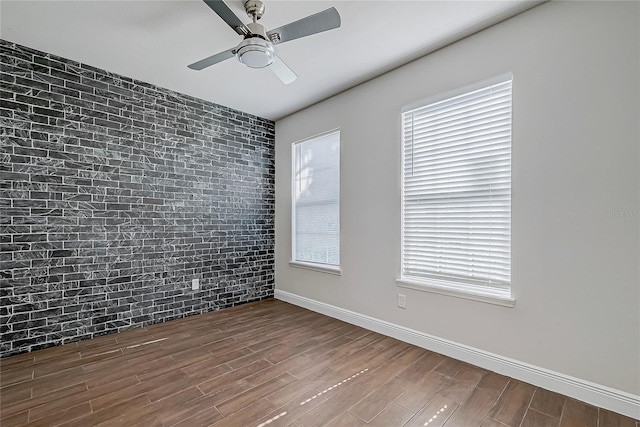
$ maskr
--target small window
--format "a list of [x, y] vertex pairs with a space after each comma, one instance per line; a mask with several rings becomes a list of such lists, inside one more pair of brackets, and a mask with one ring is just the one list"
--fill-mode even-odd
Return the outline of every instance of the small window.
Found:
[[481, 297], [506, 301], [505, 305], [512, 305], [510, 289], [511, 152], [512, 78], [508, 76], [438, 97], [407, 108], [402, 115], [403, 144], [402, 209], [402, 275], [399, 285], [422, 285], [452, 294], [474, 294]]
[[340, 131], [333, 131], [293, 144], [293, 170], [292, 261], [292, 265], [337, 273], [340, 266]]

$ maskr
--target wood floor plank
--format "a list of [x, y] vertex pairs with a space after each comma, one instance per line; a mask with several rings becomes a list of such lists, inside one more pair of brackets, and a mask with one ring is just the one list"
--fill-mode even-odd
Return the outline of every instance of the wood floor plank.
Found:
[[[50, 350], [45, 358], [39, 357], [37, 355], [32, 358], [30, 363], [26, 363], [18, 365], [12, 365], [12, 368], [2, 370], [1, 378], [3, 378], [2, 383], [0, 387], [4, 387], [11, 384], [10, 377], [19, 371], [23, 373], [32, 372], [31, 379], [35, 378], [34, 372], [41, 366], [53, 366], [60, 365], [67, 362], [67, 361], [79, 359], [79, 353], [74, 349], [72, 352], [66, 351], [65, 346], [60, 347], [54, 347], [45, 349], [40, 351]], [[5, 359], [0, 359], [0, 364], [4, 363]], [[52, 349], [58, 351], [59, 353], [52, 352]], [[57, 353], [60, 357], [55, 357]]]
[[352, 341], [347, 338], [341, 336], [320, 345], [309, 350], [304, 353], [307, 356], [312, 359], [318, 359], [323, 357], [327, 354], [341, 347], [350, 343]]
[[149, 399], [144, 395], [140, 395], [118, 404], [95, 411], [88, 415], [65, 422], [59, 425], [66, 427], [80, 427], [95, 426], [109, 421], [114, 420], [111, 424], [117, 424], [117, 418], [118, 418], [129, 412], [133, 412], [142, 408], [150, 403]]
[[[344, 412], [324, 426], [329, 427], [365, 427], [367, 424], [354, 415], [348, 412]], [[297, 427], [302, 427], [301, 424], [297, 423]]]
[[318, 336], [323, 338], [306, 339], [302, 338], [303, 342], [293, 346], [291, 342], [283, 343], [270, 348], [265, 357], [270, 362], [275, 364], [283, 361], [301, 353], [314, 349], [320, 345], [322, 340], [326, 338], [329, 333]]
[[[559, 427], [559, 419], [550, 416], [537, 411], [530, 408], [527, 411], [524, 418], [520, 424], [520, 427]], [[601, 426], [609, 426], [609, 424], [604, 424]]]
[[277, 407], [280, 407], [297, 398], [303, 400], [302, 396], [311, 392], [312, 396], [316, 394], [316, 382], [309, 380], [297, 380], [266, 396], [269, 401]]
[[507, 385], [490, 414], [491, 418], [512, 427], [519, 427], [525, 413], [533, 396], [535, 389], [532, 385], [512, 379]]
[[[203, 367], [197, 370], [187, 370], [187, 368], [181, 368], [182, 372], [184, 372], [188, 375], [191, 380], [193, 384], [199, 384], [208, 380], [211, 380], [231, 371], [232, 370], [228, 365], [224, 364], [219, 365], [215, 365], [218, 361], [213, 362], [209, 362], [212, 366], [207, 367]], [[142, 379], [141, 375], [138, 377]]]
[[[367, 423], [369, 423], [388, 406], [392, 404], [396, 399], [404, 393], [407, 386], [407, 382], [401, 378], [395, 377], [375, 390], [348, 410], [350, 412]], [[409, 411], [405, 410], [413, 415], [413, 412]]]
[[[265, 361], [269, 363], [269, 365], [273, 365], [273, 363], [267, 361], [266, 357], [271, 349], [271, 347], [266, 349], [256, 351], [252, 351], [246, 355], [238, 358], [234, 360], [227, 362], [229, 366], [233, 369], [235, 369], [247, 366], [258, 361]], [[278, 345], [277, 343], [272, 343], [272, 347]]]
[[92, 412], [91, 406], [88, 402], [84, 402], [71, 407], [67, 407], [56, 412], [48, 412], [46, 416], [38, 419], [30, 419], [30, 423], [26, 424], [30, 427], [49, 427], [58, 425], [64, 422], [88, 415]]
[[[80, 357], [80, 348], [78, 343], [72, 343], [68, 345], [52, 347], [44, 349], [33, 354], [34, 365], [50, 362], [54, 362], [59, 359], [60, 355], [65, 354], [65, 359], [70, 360], [75, 359]], [[93, 344], [88, 343], [87, 346], [92, 346]]]
[[336, 372], [329, 368], [324, 369], [304, 378], [302, 381], [313, 383], [315, 389], [319, 392], [338, 391], [338, 388], [342, 388], [350, 383], [354, 378], [364, 373], [359, 372], [355, 372], [350, 376], [345, 376]]
[[[368, 334], [345, 346], [339, 348], [329, 353], [320, 360], [316, 360], [314, 366], [300, 369], [293, 369], [288, 372], [300, 379], [309, 375], [313, 375], [329, 367], [344, 367], [343, 371], [348, 373], [349, 369], [357, 369], [352, 366], [363, 363], [375, 354], [375, 350], [368, 347], [371, 343], [381, 338], [376, 334]], [[352, 365], [346, 366], [347, 362]]]
[[446, 358], [438, 353], [429, 352], [427, 351], [422, 357], [411, 364], [398, 375], [399, 377], [408, 381], [417, 382], [442, 362]]
[[288, 373], [289, 370], [314, 366], [314, 361], [304, 354], [298, 354], [277, 364], [272, 365], [260, 371], [246, 377], [246, 381], [253, 385], [261, 384], [284, 373]]
[[423, 427], [427, 425], [430, 427], [441, 427], [458, 407], [457, 402], [439, 394], [436, 394], [422, 409], [415, 414], [415, 416], [403, 427]]
[[[157, 418], [153, 418], [151, 419], [142, 421], [138, 423], [136, 423], [132, 425], [126, 426], [129, 427], [164, 427], [164, 426]], [[104, 427], [102, 426], [96, 426], [99, 427]], [[106, 427], [108, 426], [103, 426]]]
[[45, 394], [81, 383], [86, 383], [86, 378], [83, 374], [82, 367], [77, 367], [59, 373], [37, 378], [29, 382], [32, 389], [32, 393], [33, 397], [39, 396]]
[[466, 400], [484, 375], [484, 371], [477, 369], [471, 369], [464, 365], [460, 365], [458, 370], [447, 386], [442, 389], [439, 393], [446, 397], [456, 401], [460, 404]]
[[11, 415], [7, 415], [3, 414], [0, 415], [0, 426], [5, 427], [11, 427], [25, 425], [28, 421], [28, 410], [22, 412]]
[[170, 354], [172, 358], [177, 361], [185, 359], [191, 359], [193, 356], [209, 354], [213, 350], [222, 353], [246, 347], [243, 343], [239, 343], [234, 339], [230, 337], [219, 337], [220, 339], [213, 340], [212, 342], [203, 343], [201, 337], [197, 337], [189, 342], [179, 341], [174, 343], [170, 346], [165, 345], [161, 347], [166, 354]]
[[598, 419], [598, 409], [592, 406], [574, 399], [567, 398], [563, 409], [560, 421], [560, 427], [571, 427], [575, 426], [586, 427], [597, 427]]
[[31, 383], [25, 383], [28, 385], [18, 384], [10, 386], [0, 389], [0, 402], [5, 405], [13, 404], [25, 400], [32, 398], [32, 390]]
[[435, 371], [447, 376], [453, 378], [463, 366], [463, 362], [451, 358], [447, 358], [435, 368], [434, 367]]
[[391, 359], [381, 365], [369, 370], [358, 379], [354, 381], [365, 387], [371, 392], [382, 386], [398, 374], [406, 364], [416, 359], [416, 356], [420, 354], [420, 352], [413, 348], [404, 351], [398, 356]]
[[367, 425], [373, 427], [404, 426], [406, 422], [410, 420], [414, 415], [415, 413], [394, 403], [392, 403], [370, 421]]
[[[43, 405], [35, 407], [30, 410], [30, 419], [37, 419], [47, 417], [49, 413], [64, 410], [70, 403], [74, 405], [81, 402], [88, 402], [92, 399], [101, 397], [110, 393], [118, 393], [123, 389], [138, 383], [136, 377], [129, 377], [117, 381], [111, 382], [90, 390], [86, 388], [78, 387], [77, 391], [63, 399], [55, 399]], [[51, 395], [57, 395], [60, 391], [51, 392]], [[124, 395], [123, 400], [132, 396], [130, 395]], [[83, 383], [78, 386], [83, 386]]]
[[599, 421], [598, 426], [603, 427], [605, 426], [610, 427], [635, 427], [636, 420], [630, 418], [604, 409], [599, 409]]
[[75, 364], [78, 366], [82, 366], [83, 372], [103, 371], [111, 369], [118, 369], [122, 367], [125, 360], [128, 366], [144, 366], [146, 363], [151, 362], [165, 355], [165, 354], [158, 351], [151, 351], [142, 353], [130, 354], [126, 355], [120, 351], [120, 352], [111, 353], [93, 356], [86, 359], [93, 359], [91, 360], [86, 360], [82, 359]]
[[[144, 382], [140, 382], [135, 376], [122, 379], [114, 383], [110, 383], [91, 390], [91, 403], [94, 410], [97, 410], [118, 404], [125, 401], [132, 396], [138, 396], [163, 385], [187, 377], [184, 373], [177, 371]], [[117, 387], [112, 386], [117, 383]]]
[[[114, 335], [103, 335], [90, 340], [85, 340], [74, 343], [69, 348], [69, 350], [75, 350], [81, 353], [90, 349], [97, 348], [101, 348], [107, 345], [117, 346], [117, 337]], [[42, 353], [38, 352], [36, 359], [42, 358], [47, 356], [49, 354], [45, 351], [48, 350], [55, 352], [54, 348], [45, 349]], [[143, 333], [143, 330], [138, 331], [132, 333]]]
[[294, 377], [287, 373], [281, 375], [252, 388], [244, 392], [221, 404], [216, 405], [217, 409], [222, 415], [227, 416], [239, 411], [258, 399], [280, 389], [284, 386], [296, 380]]
[[530, 404], [531, 408], [537, 411], [557, 419], [561, 416], [565, 401], [565, 397], [561, 395], [541, 388], [537, 388]]
[[398, 398], [397, 403], [406, 408], [415, 412], [419, 410], [428, 402], [432, 399], [432, 397], [450, 385], [453, 380], [437, 372], [432, 371], [422, 377], [420, 381], [408, 387], [406, 391], [402, 396]]
[[[262, 427], [267, 425], [270, 427], [282, 427], [290, 425], [292, 422], [305, 415], [327, 399], [322, 396], [312, 397], [316, 396], [315, 391], [310, 391], [290, 401], [284, 405], [278, 405], [277, 409], [267, 414], [263, 417], [255, 421], [255, 425], [258, 426], [262, 424]], [[300, 404], [308, 399], [312, 399], [303, 405]]]
[[[201, 361], [207, 361], [211, 364], [211, 357], [208, 355], [195, 355], [192, 360], [186, 360], [177, 361], [170, 356], [164, 356], [157, 360], [145, 361], [144, 364], [133, 364], [128, 361], [126, 363], [131, 367], [127, 370], [122, 370], [122, 374], [126, 373], [137, 376], [141, 382], [148, 381], [159, 376], [165, 375], [178, 370], [186, 373], [184, 370], [193, 364]], [[89, 385], [96, 383], [100, 381], [92, 381]]]
[[458, 407], [444, 425], [446, 427], [475, 426], [479, 426], [487, 416], [496, 401], [496, 396], [490, 392], [477, 388], [476, 388], [466, 401]]
[[79, 366], [93, 366], [93, 364], [99, 365], [102, 362], [122, 356], [122, 352], [118, 350], [113, 352], [105, 353], [91, 356], [84, 358], [62, 359], [62, 363], [43, 363], [36, 365], [33, 374], [33, 378], [38, 378], [68, 370], [70, 370]]
[[[80, 347], [75, 350], [78, 354], [80, 358], [85, 358], [98, 355], [111, 350], [115, 348], [122, 348], [123, 344], [118, 342], [117, 338], [114, 336], [110, 336], [106, 337], [99, 337], [103, 338], [97, 342], [91, 343], [87, 340], [82, 342]], [[38, 358], [37, 361], [42, 360], [42, 358]], [[53, 352], [52, 355], [53, 358]]]
[[476, 384], [487, 374], [490, 372], [486, 370], [467, 363], [463, 362], [461, 367], [457, 374], [456, 374], [454, 378], [467, 378], [471, 379], [471, 378], [479, 380], [476, 383]]
[[269, 347], [285, 339], [306, 333], [305, 329], [311, 327], [308, 323], [316, 317], [310, 313], [305, 313], [298, 316], [289, 318], [282, 324], [272, 324], [269, 332], [260, 334], [253, 330], [237, 336], [236, 338], [246, 344], [248, 348], [253, 351], [257, 351], [264, 348]]
[[2, 387], [6, 387], [27, 381], [33, 379], [33, 370], [28, 368], [24, 369], [20, 369], [8, 370], [2, 373]]
[[[155, 402], [176, 394], [193, 386], [193, 382], [191, 378], [185, 375], [185, 376], [175, 380], [166, 382], [162, 385], [157, 385], [145, 392], [148, 398], [153, 402]], [[148, 383], [142, 382], [143, 385]], [[201, 390], [200, 393], [205, 394], [201, 392]]]
[[69, 344], [0, 360], [0, 424], [4, 427], [15, 425], [101, 427], [167, 426], [318, 427], [378, 426], [389, 427], [569, 427], [640, 427], [637, 421], [530, 385], [281, 301], [268, 300]]
[[[125, 426], [130, 426], [152, 421], [162, 425], [165, 418], [178, 415], [175, 419], [177, 423], [182, 419], [198, 414], [193, 408], [193, 402], [204, 397], [200, 390], [196, 387], [192, 387], [163, 399], [143, 406], [134, 411], [127, 411], [114, 419], [107, 421], [107, 425], [112, 425], [115, 423]], [[184, 413], [185, 408], [192, 409]], [[207, 405], [207, 409], [213, 405]]]
[[490, 418], [486, 418], [482, 423], [480, 427], [509, 427], [504, 424]]
[[510, 378], [493, 372], [489, 372], [484, 375], [480, 381], [476, 386], [477, 387], [494, 394], [498, 396], [502, 393], [504, 389], [509, 382]]
[[347, 410], [367, 395], [370, 391], [367, 387], [354, 383], [346, 386], [333, 395], [327, 394], [327, 400], [319, 405], [312, 411], [297, 420], [298, 424], [303, 427], [321, 427], [329, 423], [338, 415]]
[[2, 410], [3, 416], [10, 416], [28, 410], [32, 412], [35, 411], [40, 411], [42, 406], [47, 405], [54, 405], [63, 399], [68, 396], [72, 396], [87, 390], [86, 384], [82, 383], [49, 393], [41, 395], [25, 401], [21, 401], [15, 404], [5, 406], [3, 403]]
[[215, 414], [217, 413], [221, 416], [215, 407], [215, 403], [209, 395], [201, 395], [201, 396], [178, 405], [168, 408], [164, 404], [163, 400], [153, 403], [162, 408], [158, 411], [153, 410], [162, 426], [172, 426], [195, 416], [206, 411], [212, 411], [203, 418], [208, 419], [215, 418], [214, 422], [220, 419]]
[[[212, 405], [216, 405], [227, 401], [238, 395], [251, 389], [253, 387], [243, 379], [235, 381], [231, 383], [226, 382], [220, 385], [216, 390], [209, 393], [205, 393], [205, 395]], [[201, 390], [200, 386], [196, 386]]]
[[401, 347], [399, 346], [392, 347], [391, 349], [387, 348], [380, 351], [368, 345], [347, 356], [341, 356], [338, 360], [334, 360], [332, 364], [333, 369], [339, 374], [347, 376], [366, 368], [372, 369], [392, 357]]
[[397, 345], [397, 340], [391, 337], [383, 335], [382, 334], [380, 339], [373, 342], [371, 346], [373, 348], [377, 350], [383, 350], [393, 345]]
[[[276, 409], [267, 399], [262, 398], [243, 408], [243, 409], [210, 425], [217, 427], [232, 427], [256, 425], [256, 422], [267, 413], [271, 412]], [[194, 425], [193, 423], [185, 423], [185, 427], [189, 426], [190, 427]], [[182, 426], [182, 424], [178, 424], [177, 426]]]
[[34, 363], [34, 353], [25, 353], [1, 359], [0, 360], [0, 375], [4, 374], [11, 370], [16, 369], [23, 369], [30, 366]]
[[210, 393], [225, 387], [225, 385], [249, 376], [258, 371], [260, 371], [273, 365], [262, 358], [250, 364], [237, 369], [232, 370], [215, 378], [203, 382], [197, 385], [205, 394]]
[[424, 350], [417, 347], [405, 345], [397, 349], [393, 349], [392, 355], [389, 360], [382, 359], [382, 363], [375, 362], [371, 364], [379, 366], [375, 369], [376, 375], [372, 377], [377, 381], [376, 388], [401, 372], [402, 372], [406, 365], [412, 363], [424, 354]]

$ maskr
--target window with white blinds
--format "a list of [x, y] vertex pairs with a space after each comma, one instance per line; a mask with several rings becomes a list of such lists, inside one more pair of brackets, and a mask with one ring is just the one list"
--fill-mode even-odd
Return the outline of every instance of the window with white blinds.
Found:
[[293, 144], [293, 204], [292, 231], [293, 261], [337, 268], [340, 264], [340, 132], [334, 131]]
[[510, 297], [511, 140], [512, 92], [511, 76], [504, 77], [433, 99], [403, 111], [403, 224], [402, 247], [402, 279], [482, 294]]

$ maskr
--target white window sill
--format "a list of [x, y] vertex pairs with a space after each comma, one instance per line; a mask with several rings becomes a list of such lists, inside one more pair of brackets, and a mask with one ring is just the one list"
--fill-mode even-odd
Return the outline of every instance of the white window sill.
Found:
[[514, 307], [516, 300], [510, 296], [511, 292], [491, 289], [480, 289], [476, 287], [460, 285], [461, 286], [450, 285], [426, 279], [403, 278], [396, 280], [397, 286], [405, 288], [445, 295], [508, 307]]
[[323, 264], [312, 263], [297, 261], [289, 261], [289, 265], [292, 267], [305, 269], [320, 272], [337, 275], [341, 275], [341, 271], [340, 267], [336, 266], [332, 266]]

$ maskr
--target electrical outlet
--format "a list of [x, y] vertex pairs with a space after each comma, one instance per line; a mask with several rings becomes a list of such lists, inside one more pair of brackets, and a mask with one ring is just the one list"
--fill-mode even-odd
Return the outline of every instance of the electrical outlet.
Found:
[[406, 295], [402, 294], [398, 294], [397, 297], [397, 303], [398, 307], [405, 309], [406, 307]]
[[192, 290], [198, 290], [200, 287], [199, 279], [198, 278], [194, 278], [193, 280], [192, 278]]

